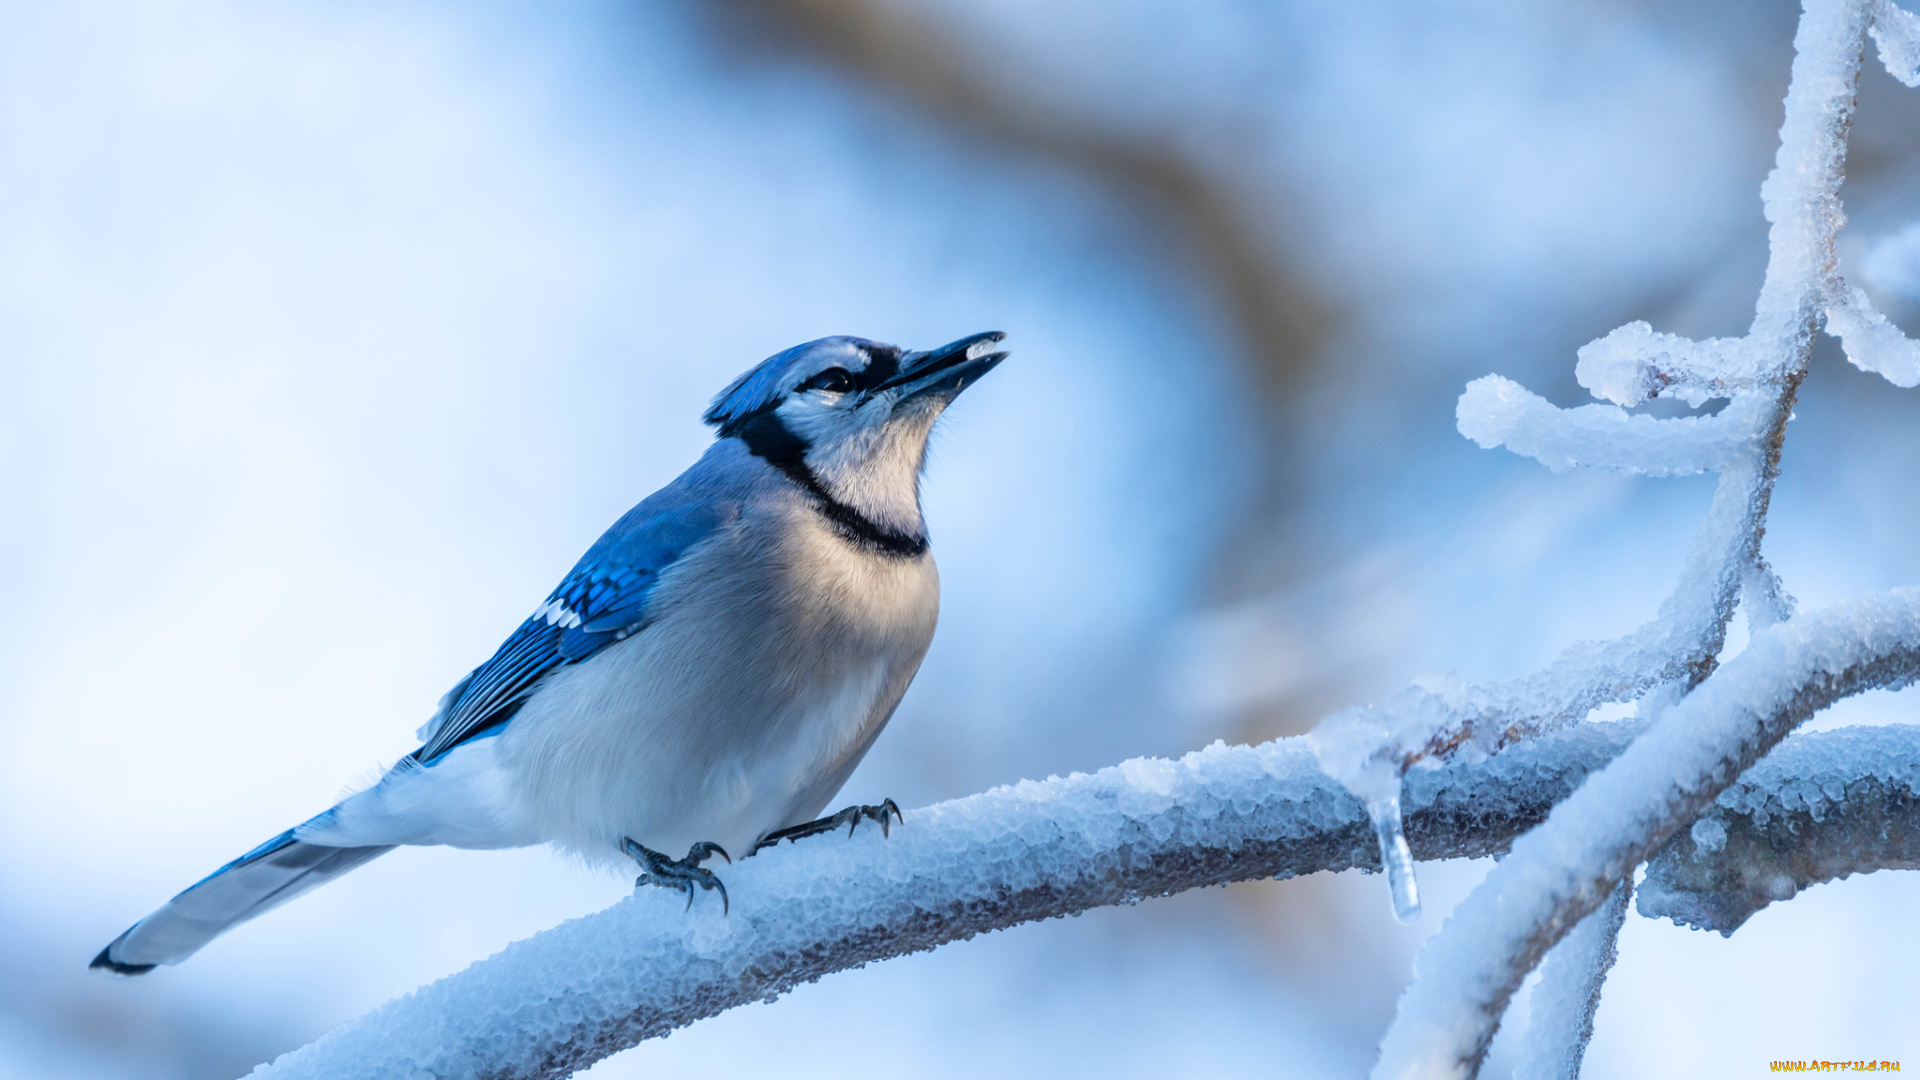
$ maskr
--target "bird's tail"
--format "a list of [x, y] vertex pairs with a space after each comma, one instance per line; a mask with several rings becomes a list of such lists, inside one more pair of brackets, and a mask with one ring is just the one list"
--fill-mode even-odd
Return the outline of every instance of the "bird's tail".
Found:
[[178, 964], [225, 931], [286, 902], [393, 849], [389, 846], [331, 847], [300, 841], [290, 829], [237, 859], [187, 889], [123, 933], [99, 953], [89, 966], [128, 975], [143, 974], [159, 964]]

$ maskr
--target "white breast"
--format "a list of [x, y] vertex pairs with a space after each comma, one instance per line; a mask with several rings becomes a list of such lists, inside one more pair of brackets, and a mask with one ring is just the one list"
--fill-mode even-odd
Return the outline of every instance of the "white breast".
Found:
[[617, 856], [623, 836], [677, 857], [696, 841], [714, 841], [739, 858], [765, 833], [814, 818], [837, 791], [898, 704], [931, 641], [938, 610], [938, 578], [931, 556], [890, 558], [850, 545], [803, 503], [772, 508], [671, 567], [663, 577], [647, 629], [549, 677], [503, 733], [494, 756], [509, 773], [519, 808], [542, 838], [593, 856]]

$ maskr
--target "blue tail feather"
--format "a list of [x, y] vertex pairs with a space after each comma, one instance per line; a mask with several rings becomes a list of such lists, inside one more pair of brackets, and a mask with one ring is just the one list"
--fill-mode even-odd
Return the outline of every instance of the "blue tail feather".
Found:
[[129, 975], [143, 974], [157, 965], [181, 962], [220, 934], [391, 850], [392, 846], [330, 847], [297, 840], [289, 829], [194, 884], [119, 936], [96, 956], [89, 967]]

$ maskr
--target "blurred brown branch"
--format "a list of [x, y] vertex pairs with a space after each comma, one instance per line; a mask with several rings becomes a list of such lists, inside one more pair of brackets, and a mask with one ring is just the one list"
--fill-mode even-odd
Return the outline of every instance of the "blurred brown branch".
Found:
[[1118, 131], [1039, 92], [1032, 78], [997, 61], [994, 55], [923, 9], [911, 10], [884, 0], [714, 0], [732, 39], [770, 50], [813, 58], [895, 99], [911, 101], [945, 126], [1060, 166], [1121, 197], [1150, 231], [1169, 235], [1225, 310], [1242, 341], [1257, 381], [1282, 405], [1290, 389], [1306, 376], [1333, 317], [1330, 301], [1280, 243], [1284, 224], [1273, 215], [1274, 193], [1229, 172], [1168, 132]]

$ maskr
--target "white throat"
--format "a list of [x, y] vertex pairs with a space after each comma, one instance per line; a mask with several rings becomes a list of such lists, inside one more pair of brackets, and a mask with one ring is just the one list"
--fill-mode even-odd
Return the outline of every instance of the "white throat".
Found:
[[919, 480], [925, 462], [928, 437], [940, 410], [928, 407], [905, 417], [897, 414], [883, 423], [810, 448], [803, 459], [827, 495], [885, 530], [909, 536], [925, 535], [919, 497]]

